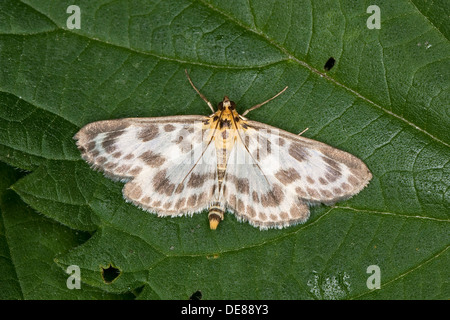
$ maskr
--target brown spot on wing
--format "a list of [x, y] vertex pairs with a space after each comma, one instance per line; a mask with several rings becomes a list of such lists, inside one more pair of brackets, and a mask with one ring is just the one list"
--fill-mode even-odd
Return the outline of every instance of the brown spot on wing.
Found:
[[350, 175], [348, 178], [348, 182], [355, 187], [357, 187], [359, 185], [359, 181], [354, 175]]
[[301, 177], [297, 171], [293, 168], [288, 168], [290, 169], [282, 169], [278, 171], [275, 175], [276, 178], [284, 185], [290, 184], [291, 183], [296, 180], [299, 180]]
[[241, 214], [245, 211], [245, 207], [244, 202], [240, 199], [238, 199], [237, 206], [237, 208], [236, 208], [239, 214], [240, 212]]
[[108, 170], [112, 170], [114, 168], [119, 164], [115, 162], [108, 162], [104, 164], [103, 167]]
[[95, 149], [96, 147], [96, 142], [94, 141], [90, 141], [86, 147], [86, 151], [89, 152]]
[[117, 148], [115, 145], [116, 141], [119, 136], [123, 134], [124, 131], [122, 130], [118, 131], [114, 131], [107, 134], [106, 135], [103, 140], [102, 142], [102, 146], [104, 150], [108, 153], [113, 153]]
[[305, 161], [309, 156], [308, 152], [300, 145], [292, 142], [288, 150], [289, 154], [295, 159], [300, 162]]
[[282, 212], [280, 213], [280, 217], [282, 220], [286, 220], [285, 221], [289, 219], [289, 216], [287, 212]]
[[185, 185], [183, 184], [179, 184], [175, 190], [175, 193], [178, 194], [182, 193], [182, 192], [184, 189]]
[[259, 203], [260, 201], [258, 195], [259, 194], [255, 191], [253, 191], [252, 196], [252, 198], [255, 203]]
[[175, 130], [175, 126], [171, 124], [166, 124], [164, 127], [164, 131], [167, 132], [171, 132]]
[[252, 208], [254, 207], [248, 206], [247, 205], [246, 210], [248, 215], [252, 218], [254, 218], [256, 215], [256, 211]]
[[235, 182], [236, 186], [238, 192], [244, 194], [249, 194], [249, 180], [246, 178], [238, 178], [234, 180], [236, 181]]
[[[367, 167], [364, 162], [359, 159], [353, 155], [341, 150], [335, 149], [326, 145], [325, 147], [322, 147], [320, 151], [327, 157], [331, 159], [337, 163], [343, 164], [348, 167], [351, 172], [359, 179], [363, 182], [367, 182], [371, 179], [372, 175]], [[330, 163], [327, 164], [331, 165]]]
[[207, 199], [206, 200], [207, 196], [206, 192], [203, 192], [198, 195], [197, 203], [199, 204], [203, 204]]
[[122, 154], [120, 151], [118, 151], [114, 153], [111, 155], [115, 158], [120, 158]]
[[125, 175], [131, 167], [131, 165], [127, 164], [123, 164], [121, 165], [114, 170], [116, 174], [121, 175]]
[[169, 182], [166, 183], [161, 186], [163, 187], [159, 189], [168, 196], [171, 196], [173, 193], [175, 188], [175, 184], [173, 184]]
[[148, 150], [140, 155], [139, 158], [144, 162], [151, 167], [155, 168], [160, 166], [165, 162], [165, 158], [160, 154], [157, 154], [153, 152], [150, 150]]
[[107, 158], [102, 156], [97, 158], [96, 159], [96, 163], [101, 165], [102, 164], [106, 162], [107, 160]]
[[149, 196], [147, 196], [143, 198], [142, 197], [141, 202], [143, 202], [145, 204], [149, 204], [151, 200]]
[[327, 174], [326, 172], [325, 177], [329, 182], [333, 182], [335, 181], [342, 175], [341, 172], [336, 170], [330, 166], [328, 167], [327, 168]]
[[116, 130], [118, 131], [113, 131], [106, 134], [103, 140], [102, 145], [102, 146], [107, 153], [113, 153], [117, 148], [115, 145], [116, 142], [118, 137], [122, 135], [124, 132], [124, 130]]
[[102, 146], [105, 151], [105, 152], [109, 153], [113, 153], [116, 149], [115, 142], [115, 140], [105, 140], [102, 142]]
[[170, 182], [166, 175], [167, 174], [167, 170], [162, 170], [157, 173], [153, 178], [152, 183], [155, 190], [159, 193], [168, 195], [172, 195], [174, 188], [175, 190], [175, 185]]
[[312, 197], [316, 199], [320, 198], [320, 196], [318, 192], [317, 191], [317, 190], [307, 187], [306, 189], [307, 189], [308, 194]]
[[90, 155], [94, 158], [95, 158], [101, 153], [97, 150], [93, 150], [95, 151], [92, 151]]
[[175, 205], [174, 209], [176, 210], [180, 210], [181, 208], [185, 206], [186, 200], [186, 198], [182, 197], [184, 198], [179, 199], [175, 204]]
[[329, 190], [323, 189], [321, 189], [319, 190], [322, 195], [327, 198], [332, 198], [333, 196], [333, 195]]
[[152, 140], [158, 135], [159, 131], [158, 126], [153, 124], [151, 124], [141, 129], [138, 135], [138, 137], [141, 141], [146, 142]]
[[265, 138], [266, 137], [259, 136], [258, 139], [258, 146], [254, 152], [253, 153], [253, 157], [258, 161], [259, 161], [264, 158], [268, 155], [271, 154], [272, 150], [271, 141]]
[[79, 131], [75, 137], [77, 139], [81, 139], [85, 137], [88, 140], [93, 140], [101, 133], [118, 131], [126, 129], [130, 125], [127, 121], [123, 120], [108, 120], [104, 121], [100, 121], [88, 124]]
[[303, 219], [303, 220], [307, 218], [309, 213], [309, 209], [307, 205], [305, 203], [301, 202], [300, 203], [294, 204], [291, 207], [289, 212], [291, 217], [294, 219], [298, 220], [299, 219]]
[[116, 139], [120, 136], [126, 131], [124, 130], [118, 130], [110, 132], [106, 135], [105, 139]]
[[302, 189], [304, 188], [298, 187], [297, 186], [295, 190], [296, 192], [300, 197], [304, 198], [308, 197], [307, 193]]
[[328, 165], [337, 170], [341, 169], [340, 168], [340, 167], [339, 163], [338, 163], [332, 159], [331, 159], [327, 157], [322, 157], [323, 161], [327, 163]]
[[250, 137], [249, 135], [245, 135], [244, 138], [244, 142], [245, 146], [249, 147], [250, 143]]
[[197, 188], [203, 186], [204, 183], [207, 178], [207, 175], [201, 174], [191, 173], [190, 177], [187, 183], [187, 186], [193, 188]]
[[180, 136], [174, 141], [177, 145], [178, 144], [182, 143], [184, 138], [182, 137], [184, 136]]
[[153, 207], [158, 208], [161, 206], [161, 201], [159, 200], [155, 201], [152, 203], [152, 205]]
[[309, 176], [307, 176], [306, 179], [308, 183], [313, 184], [315, 183], [315, 180]]
[[236, 208], [236, 204], [237, 200], [235, 195], [231, 195], [229, 198], [229, 202], [228, 200], [229, 205], [233, 208]]
[[341, 184], [341, 188], [346, 191], [349, 191], [351, 189], [350, 185], [344, 182], [344, 183]]
[[162, 170], [157, 173], [153, 178], [152, 183], [153, 183], [153, 187], [156, 189], [161, 183], [162, 182], [166, 180], [167, 168], [166, 170]]
[[196, 205], [197, 201], [197, 196], [198, 195], [194, 194], [190, 196], [187, 201], [187, 205], [190, 207], [194, 207]]
[[277, 184], [275, 184], [272, 190], [265, 194], [261, 195], [261, 202], [264, 207], [275, 207], [279, 205], [282, 201], [284, 198], [284, 194], [282, 188]]
[[142, 195], [142, 190], [140, 186], [135, 183], [129, 182], [126, 185], [125, 183], [124, 191], [124, 195], [128, 198], [134, 200], [138, 200]]
[[139, 174], [142, 170], [142, 167], [137, 166], [133, 168], [130, 172], [131, 175], [135, 176]]

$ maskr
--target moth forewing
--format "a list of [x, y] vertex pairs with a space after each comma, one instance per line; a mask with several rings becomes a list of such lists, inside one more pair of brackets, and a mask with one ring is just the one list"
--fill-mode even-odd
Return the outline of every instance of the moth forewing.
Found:
[[296, 194], [302, 199], [309, 202], [319, 202], [331, 204], [341, 200], [346, 199], [360, 192], [368, 183], [373, 176], [363, 161], [349, 153], [330, 146], [321, 142], [274, 128], [268, 125], [254, 121], [248, 120], [249, 126], [259, 129], [270, 130], [278, 130], [280, 149], [280, 167], [278, 172], [272, 172], [278, 180], [287, 188], [295, 188], [297, 190]]
[[[202, 211], [208, 207], [214, 191], [216, 173], [215, 150], [213, 145], [205, 149], [204, 139], [197, 136], [203, 134], [201, 129], [206, 116], [178, 116], [174, 117], [148, 118], [135, 118], [101, 121], [89, 124], [84, 127], [74, 136], [84, 159], [95, 168], [101, 170], [109, 177], [121, 179], [128, 181], [125, 185], [123, 191], [125, 199], [148, 211], [164, 215], [176, 216]], [[201, 155], [208, 160], [199, 164], [197, 160], [202, 159]]]

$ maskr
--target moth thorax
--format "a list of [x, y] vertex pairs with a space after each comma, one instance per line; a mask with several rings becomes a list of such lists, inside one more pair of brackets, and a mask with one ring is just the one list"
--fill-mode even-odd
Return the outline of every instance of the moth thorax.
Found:
[[215, 230], [220, 222], [220, 221], [224, 219], [224, 209], [217, 203], [218, 204], [214, 204], [210, 207], [209, 212], [208, 218], [210, 223], [210, 228], [211, 230]]

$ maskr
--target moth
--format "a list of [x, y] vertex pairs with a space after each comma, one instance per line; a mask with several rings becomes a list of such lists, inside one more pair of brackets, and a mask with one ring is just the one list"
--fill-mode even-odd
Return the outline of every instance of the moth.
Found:
[[208, 209], [209, 228], [216, 229], [226, 212], [234, 213], [238, 220], [247, 221], [252, 225], [261, 229], [286, 227], [307, 221], [310, 211], [308, 206], [321, 203], [331, 205], [359, 193], [368, 183], [372, 176], [366, 165], [357, 157], [323, 143], [248, 119], [245, 115], [274, 99], [285, 91], [287, 87], [271, 98], [250, 108], [241, 115], [236, 110], [236, 104], [225, 96], [216, 109], [195, 86], [186, 71], [186, 75], [191, 85], [212, 111], [212, 115], [193, 115], [139, 118], [129, 118], [94, 122], [86, 125], [74, 136], [82, 157], [95, 169], [103, 171], [106, 176], [124, 182], [123, 195], [125, 199], [145, 210], [161, 216], [172, 216], [191, 215]]

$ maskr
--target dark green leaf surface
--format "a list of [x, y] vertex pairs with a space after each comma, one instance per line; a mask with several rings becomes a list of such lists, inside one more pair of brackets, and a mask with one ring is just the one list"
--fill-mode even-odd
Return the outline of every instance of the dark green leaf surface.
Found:
[[[199, 289], [203, 299], [449, 299], [449, 293], [450, 131], [449, 4], [444, 1], [376, 1], [381, 10], [381, 30], [366, 28], [368, 2], [342, 1], [128, 1], [0, 1], [0, 160], [31, 173], [25, 175], [4, 165], [5, 184], [1, 208], [0, 248], [2, 269], [0, 297], [12, 299], [128, 298], [114, 294], [134, 292], [141, 299], [187, 299]], [[121, 194], [122, 183], [109, 180], [82, 161], [72, 137], [82, 126], [92, 121], [125, 117], [206, 114], [211, 111], [187, 83], [184, 68], [206, 97], [216, 104], [226, 95], [236, 101], [240, 112], [274, 95], [287, 85], [289, 89], [276, 100], [249, 114], [249, 118], [296, 133], [309, 129], [304, 135], [355, 154], [366, 162], [374, 176], [369, 186], [354, 198], [331, 207], [315, 206], [307, 223], [281, 230], [261, 231], [228, 215], [215, 232], [209, 229], [206, 213], [181, 218], [158, 218], [125, 202]], [[65, 269], [70, 265], [80, 265], [83, 290], [67, 290]], [[74, 3], [81, 8], [81, 29], [68, 30], [66, 8]], [[370, 264], [381, 268], [381, 290], [369, 290], [366, 284]], [[118, 270], [118, 277], [111, 282], [105, 281], [101, 271], [111, 266]], [[334, 67], [325, 74], [324, 65], [331, 56], [336, 60]]]
[[122, 299], [131, 296], [117, 296], [89, 286], [83, 283], [80, 290], [67, 288], [66, 282], [69, 275], [54, 263], [55, 256], [62, 254], [81, 244], [88, 238], [88, 234], [72, 230], [37, 213], [20, 200], [19, 196], [6, 188], [23, 174], [0, 162], [0, 175], [1, 179], [0, 192], [0, 265], [2, 271], [0, 275], [0, 299]]

